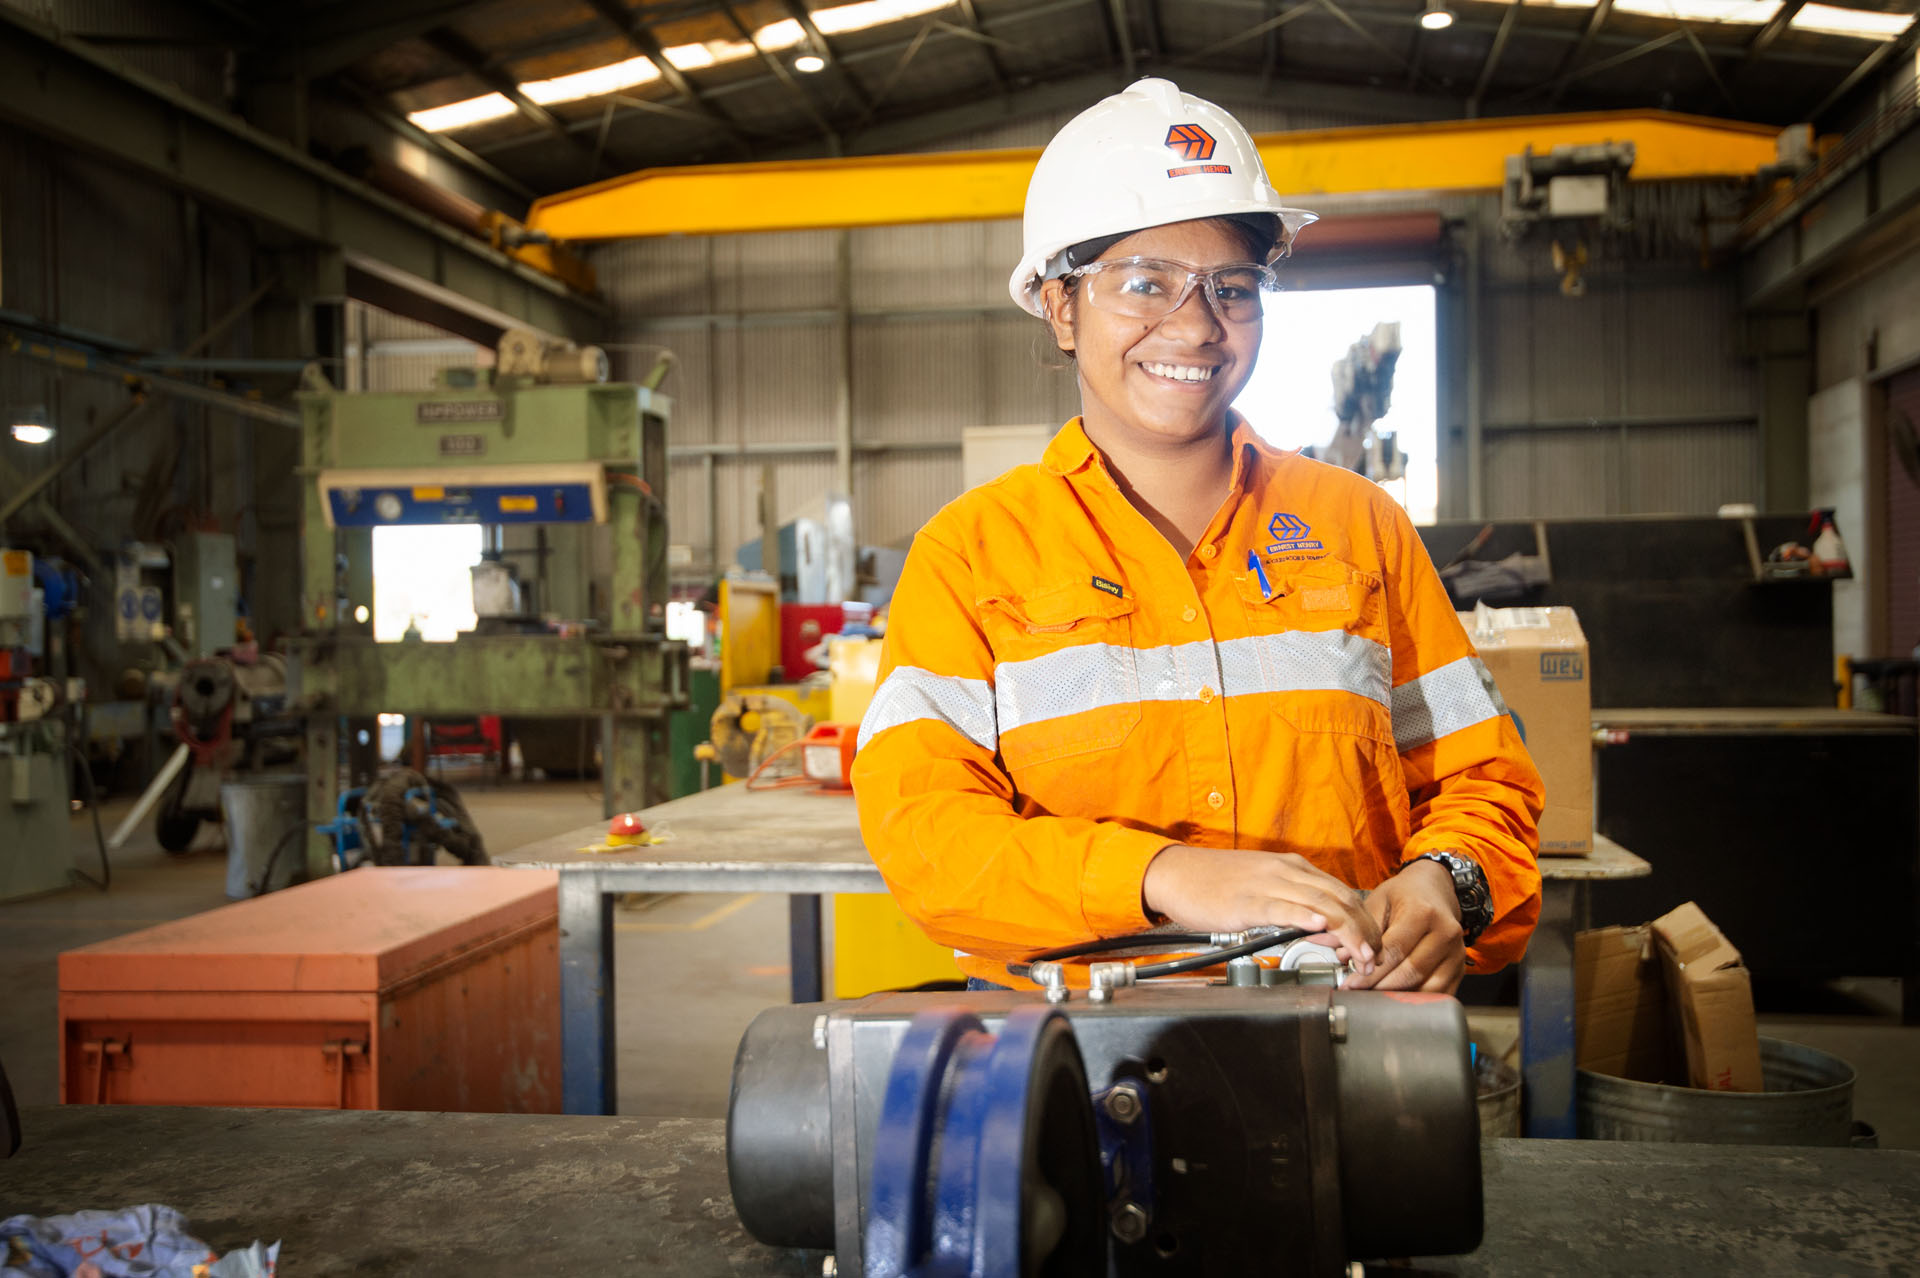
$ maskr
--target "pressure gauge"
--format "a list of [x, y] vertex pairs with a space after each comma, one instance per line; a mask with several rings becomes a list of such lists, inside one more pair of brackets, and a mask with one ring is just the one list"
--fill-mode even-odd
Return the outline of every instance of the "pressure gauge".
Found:
[[403, 514], [403, 505], [398, 495], [391, 492], [383, 492], [376, 497], [375, 505], [376, 515], [384, 522], [397, 522]]

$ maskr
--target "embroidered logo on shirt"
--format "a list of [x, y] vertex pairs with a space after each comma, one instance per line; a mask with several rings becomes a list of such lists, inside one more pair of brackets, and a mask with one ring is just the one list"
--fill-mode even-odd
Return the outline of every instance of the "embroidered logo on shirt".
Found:
[[1265, 554], [1271, 556], [1293, 551], [1321, 550], [1325, 547], [1321, 541], [1309, 539], [1312, 527], [1291, 513], [1276, 513], [1271, 517], [1268, 527], [1269, 535], [1275, 538], [1275, 542], [1266, 547]]
[[1101, 590], [1118, 598], [1124, 597], [1124, 591], [1121, 585], [1096, 575], [1091, 578], [1091, 583], [1094, 588]]

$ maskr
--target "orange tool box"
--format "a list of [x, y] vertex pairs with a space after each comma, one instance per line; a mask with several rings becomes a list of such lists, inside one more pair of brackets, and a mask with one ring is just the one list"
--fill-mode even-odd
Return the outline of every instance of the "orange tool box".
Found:
[[495, 867], [361, 868], [74, 950], [60, 955], [60, 1078], [63, 1103], [560, 1113], [561, 1107], [560, 1020], [556, 874]]

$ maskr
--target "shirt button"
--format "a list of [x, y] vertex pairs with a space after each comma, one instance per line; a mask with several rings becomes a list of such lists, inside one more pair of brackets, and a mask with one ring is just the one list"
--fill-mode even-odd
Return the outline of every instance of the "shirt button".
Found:
[[1216, 695], [1215, 691], [1209, 686], [1205, 686], [1199, 691], [1198, 698], [1203, 703], [1210, 703], [1215, 699]]
[[1187, 607], [1182, 612], [1181, 617], [1184, 622], [1193, 622], [1197, 617], [1197, 611], [1191, 607]]
[[1210, 561], [1216, 557], [1218, 553], [1218, 547], [1210, 542], [1199, 547], [1199, 553], [1202, 558]]
[[1212, 808], [1217, 810], [1224, 806], [1225, 801], [1224, 796], [1216, 790], [1209, 793], [1207, 797], [1207, 802]]

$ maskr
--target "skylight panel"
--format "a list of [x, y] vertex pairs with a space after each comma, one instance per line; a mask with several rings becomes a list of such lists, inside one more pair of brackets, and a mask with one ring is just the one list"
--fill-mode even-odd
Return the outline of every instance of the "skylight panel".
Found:
[[1898, 37], [1914, 22], [1914, 14], [1874, 12], [1837, 6], [1809, 3], [1789, 23], [1793, 28], [1831, 34], [1854, 36], [1885, 41]]
[[1777, 15], [1781, 6], [1778, 0], [1615, 0], [1614, 11], [1700, 23], [1763, 25]]
[[521, 91], [531, 100], [542, 105], [607, 95], [659, 79], [660, 72], [647, 57], [638, 56], [615, 63], [549, 79], [525, 82], [520, 85]]
[[503, 94], [491, 93], [482, 96], [409, 113], [408, 118], [411, 123], [428, 132], [446, 132], [464, 128], [513, 114], [516, 108]]

